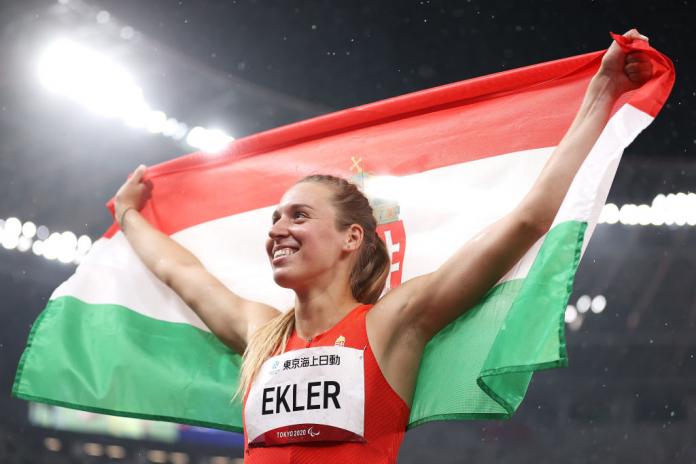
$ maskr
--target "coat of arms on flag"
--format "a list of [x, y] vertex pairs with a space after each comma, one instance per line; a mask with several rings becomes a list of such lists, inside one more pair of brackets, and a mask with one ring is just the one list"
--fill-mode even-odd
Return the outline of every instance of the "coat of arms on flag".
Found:
[[351, 157], [352, 162], [351, 171], [355, 169], [357, 172], [349, 179], [361, 188], [368, 198], [373, 209], [373, 213], [377, 221], [377, 233], [384, 242], [390, 257], [391, 263], [390, 269], [386, 284], [385, 291], [399, 286], [402, 282], [403, 263], [406, 250], [406, 233], [403, 221], [399, 217], [400, 208], [397, 199], [381, 198], [371, 193], [367, 187], [370, 182], [371, 174], [364, 171], [362, 163], [364, 162], [362, 157]]

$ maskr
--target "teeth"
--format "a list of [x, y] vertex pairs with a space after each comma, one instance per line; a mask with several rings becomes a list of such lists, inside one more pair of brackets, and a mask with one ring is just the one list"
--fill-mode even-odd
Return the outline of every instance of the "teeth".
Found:
[[289, 248], [283, 248], [276, 250], [274, 253], [273, 258], [276, 258], [282, 256], [287, 256], [295, 253], [297, 251], [296, 250]]

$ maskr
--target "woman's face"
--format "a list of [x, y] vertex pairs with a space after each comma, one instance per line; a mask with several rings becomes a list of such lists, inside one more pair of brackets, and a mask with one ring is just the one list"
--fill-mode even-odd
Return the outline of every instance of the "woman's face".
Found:
[[336, 211], [331, 201], [332, 193], [331, 188], [315, 182], [304, 182], [294, 186], [285, 193], [273, 215], [273, 224], [269, 231], [266, 247], [273, 271], [274, 280], [282, 287], [297, 289], [311, 286], [313, 282], [319, 283], [321, 279], [330, 278], [345, 249], [346, 233], [336, 229]]

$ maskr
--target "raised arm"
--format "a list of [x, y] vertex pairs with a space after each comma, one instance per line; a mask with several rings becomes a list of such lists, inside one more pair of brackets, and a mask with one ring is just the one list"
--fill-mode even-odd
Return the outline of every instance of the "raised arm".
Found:
[[277, 310], [267, 305], [245, 299], [232, 292], [204, 268], [200, 261], [188, 250], [169, 237], [152, 226], [139, 212], [149, 197], [151, 190], [151, 183], [142, 180], [147, 168], [141, 165], [117, 192], [115, 199], [115, 216], [129, 242], [146, 267], [159, 279], [177, 293], [182, 299], [220, 340], [235, 351], [242, 354], [251, 335], [262, 325], [273, 317], [279, 314]]
[[[650, 78], [652, 71], [650, 62], [645, 54], [637, 53], [625, 54], [614, 42], [604, 56], [599, 70], [590, 83], [580, 108], [572, 124], [543, 169], [531, 190], [513, 211], [481, 232], [459, 250], [436, 271], [410, 281], [386, 295], [368, 316], [368, 330], [372, 333], [371, 340], [377, 341], [386, 366], [393, 357], [406, 359], [415, 347], [421, 347], [441, 329], [479, 301], [522, 257], [532, 245], [548, 231], [575, 175], [608, 121], [612, 107], [623, 92], [639, 86]], [[633, 40], [648, 40], [634, 29], [624, 35]], [[397, 360], [396, 366], [404, 365]]]

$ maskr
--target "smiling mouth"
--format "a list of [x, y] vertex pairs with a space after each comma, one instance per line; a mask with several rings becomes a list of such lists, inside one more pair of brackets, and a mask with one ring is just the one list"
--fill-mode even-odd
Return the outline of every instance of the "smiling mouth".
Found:
[[298, 251], [295, 249], [285, 247], [287, 248], [280, 248], [274, 251], [273, 255], [273, 259], [275, 262], [275, 260], [280, 258], [289, 256], [296, 253]]

